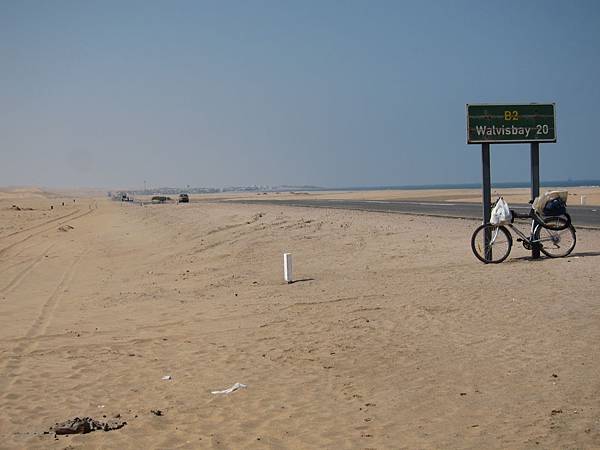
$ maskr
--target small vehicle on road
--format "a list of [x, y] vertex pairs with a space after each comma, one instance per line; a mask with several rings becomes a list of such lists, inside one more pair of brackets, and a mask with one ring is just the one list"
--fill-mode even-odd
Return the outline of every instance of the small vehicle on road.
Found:
[[154, 196], [150, 199], [153, 204], [157, 204], [166, 203], [166, 202], [171, 200], [170, 197], [165, 196], [161, 196], [157, 195], [158, 196]]
[[183, 193], [179, 195], [178, 203], [189, 203], [189, 195], [185, 193]]

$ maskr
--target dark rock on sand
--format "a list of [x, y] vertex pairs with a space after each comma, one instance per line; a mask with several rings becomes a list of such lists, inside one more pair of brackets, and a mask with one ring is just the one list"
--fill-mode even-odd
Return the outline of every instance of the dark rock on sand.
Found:
[[125, 426], [128, 422], [111, 420], [107, 422], [98, 421], [88, 417], [80, 418], [76, 417], [61, 423], [57, 423], [49, 429], [57, 435], [78, 434], [86, 434], [95, 431], [110, 431], [119, 429]]

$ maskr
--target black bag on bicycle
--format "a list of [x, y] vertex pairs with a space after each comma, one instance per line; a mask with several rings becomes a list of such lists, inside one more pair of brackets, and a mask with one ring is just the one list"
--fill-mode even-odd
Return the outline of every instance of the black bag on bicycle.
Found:
[[544, 216], [560, 216], [566, 214], [566, 206], [564, 202], [561, 198], [554, 198], [546, 203], [544, 207], [542, 212]]

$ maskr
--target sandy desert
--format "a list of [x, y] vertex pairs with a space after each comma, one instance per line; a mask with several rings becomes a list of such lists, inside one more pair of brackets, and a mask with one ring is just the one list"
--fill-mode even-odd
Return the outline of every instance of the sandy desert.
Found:
[[[102, 198], [24, 189], [0, 193], [0, 448], [158, 448], [389, 449], [408, 448], [600, 448], [600, 279], [600, 230], [578, 229], [576, 250], [567, 258], [530, 260], [530, 252], [516, 245], [507, 261], [498, 265], [481, 265], [470, 252], [469, 239], [479, 221], [364, 212], [230, 203], [206, 196], [189, 204], [144, 205], [115, 202]], [[50, 428], [75, 416], [127, 423], [118, 430], [56, 437]], [[385, 196], [419, 195], [423, 198], [476, 198], [477, 192], [347, 193], [330, 195]], [[282, 253], [293, 254], [295, 283], [283, 281]], [[247, 385], [229, 394], [212, 394], [237, 383]]]

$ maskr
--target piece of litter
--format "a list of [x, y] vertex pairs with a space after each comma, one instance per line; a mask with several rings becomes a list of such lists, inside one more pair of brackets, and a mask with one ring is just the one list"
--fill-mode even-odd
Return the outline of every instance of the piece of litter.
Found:
[[59, 231], [67, 232], [73, 229], [74, 229], [74, 227], [69, 225], [63, 225], [58, 228]]
[[237, 382], [234, 385], [227, 389], [223, 390], [211, 391], [212, 394], [229, 394], [239, 389], [245, 388], [248, 386], [247, 385]]
[[161, 378], [163, 380], [170, 380], [172, 379], [171, 375], [166, 375]]
[[103, 408], [106, 406], [104, 405], [98, 405], [98, 408]]

